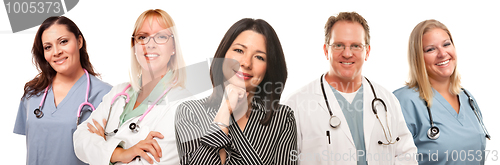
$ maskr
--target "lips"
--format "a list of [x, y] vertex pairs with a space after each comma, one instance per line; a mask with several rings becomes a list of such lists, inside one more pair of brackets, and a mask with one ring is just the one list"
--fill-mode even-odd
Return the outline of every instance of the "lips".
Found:
[[67, 59], [69, 58], [67, 57], [59, 59], [55, 61], [54, 62], [54, 63], [59, 64], [63, 64], [66, 60]]
[[159, 58], [159, 54], [153, 53], [149, 54], [149, 53], [145, 55], [144, 55], [147, 61], [148, 60], [152, 60], [157, 58], [158, 56]]
[[340, 62], [341, 64], [346, 65], [351, 65], [355, 63], [353, 62]]
[[450, 59], [443, 61], [436, 64], [438, 66], [442, 66], [448, 64], [450, 61]]
[[236, 76], [239, 78], [246, 80], [247, 80], [253, 77], [253, 76], [250, 75], [250, 74], [239, 71], [234, 71]]

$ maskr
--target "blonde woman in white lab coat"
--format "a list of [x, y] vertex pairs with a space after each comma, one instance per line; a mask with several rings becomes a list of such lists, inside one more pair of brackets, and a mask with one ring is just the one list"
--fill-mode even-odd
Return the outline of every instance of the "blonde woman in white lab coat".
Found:
[[119, 164], [178, 164], [179, 160], [176, 149], [174, 125], [174, 118], [177, 105], [191, 94], [184, 88], [185, 74], [183, 68], [185, 64], [181, 53], [174, 22], [164, 10], [156, 9], [143, 12], [136, 21], [131, 41], [131, 76], [130, 81], [116, 86], [103, 98], [103, 102], [86, 121], [78, 126], [73, 138], [77, 157], [83, 161], [92, 164], [100, 165], [112, 163]]

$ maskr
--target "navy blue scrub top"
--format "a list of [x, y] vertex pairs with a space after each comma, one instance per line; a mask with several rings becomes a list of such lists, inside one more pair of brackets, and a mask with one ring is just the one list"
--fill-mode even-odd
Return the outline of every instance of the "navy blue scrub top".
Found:
[[[68, 164], [76, 165], [85, 164], [76, 157], [73, 145], [73, 134], [76, 129], [77, 114], [79, 107], [85, 100], [87, 85], [87, 78], [84, 73], [72, 87], [64, 99], [56, 107], [54, 103], [54, 94], [50, 86], [42, 108], [44, 115], [41, 119], [36, 118], [34, 111], [39, 105], [42, 100], [44, 89], [39, 96], [33, 96], [28, 99], [22, 98], [19, 106], [18, 113], [14, 129], [14, 133], [22, 135], [26, 135], [27, 149], [27, 164], [31, 165]], [[90, 80], [89, 97], [89, 101], [96, 109], [102, 101], [103, 96], [109, 92], [112, 86], [89, 74]], [[91, 106], [83, 106], [80, 122], [84, 121], [90, 116], [91, 110]]]

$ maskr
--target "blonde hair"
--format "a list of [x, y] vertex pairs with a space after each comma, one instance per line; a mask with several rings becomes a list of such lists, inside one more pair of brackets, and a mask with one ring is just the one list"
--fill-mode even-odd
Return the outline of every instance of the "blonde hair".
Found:
[[[171, 56], [171, 57], [167, 65], [168, 70], [171, 70], [173, 73], [172, 79], [167, 82], [173, 82], [176, 78], [176, 84], [172, 87], [185, 87], [186, 74], [184, 68], [185, 64], [180, 47], [179, 36], [176, 29], [175, 24], [173, 20], [168, 13], [160, 9], [151, 9], [144, 12], [138, 17], [134, 26], [134, 31], [132, 35], [133, 36], [141, 29], [143, 24], [148, 18], [152, 19], [156, 17], [161, 26], [166, 26], [165, 28], [169, 30], [173, 34], [175, 54]], [[135, 92], [141, 90], [140, 82], [139, 82], [142, 71], [141, 67], [137, 60], [135, 56], [135, 51], [134, 47], [135, 43], [134, 39], [131, 36], [131, 62], [130, 79], [130, 83]]]
[[325, 32], [325, 44], [329, 45], [330, 40], [331, 38], [331, 34], [333, 26], [336, 22], [345, 21], [356, 23], [356, 22], [362, 25], [363, 29], [364, 29], [365, 35], [364, 40], [365, 38], [365, 44], [370, 45], [370, 32], [369, 27], [367, 22], [362, 16], [355, 12], [341, 12], [336, 16], [330, 16], [327, 21], [324, 28]]
[[[429, 108], [432, 106], [432, 99], [434, 95], [428, 76], [428, 74], [425, 65], [423, 47], [422, 40], [425, 33], [433, 29], [438, 28], [444, 30], [448, 35], [450, 39], [452, 44], [454, 45], [452, 37], [450, 32], [446, 26], [440, 22], [434, 19], [430, 19], [421, 22], [415, 27], [411, 33], [409, 40], [408, 53], [408, 59], [410, 72], [409, 73], [409, 80], [406, 85], [418, 91], [422, 99], [427, 102]], [[454, 71], [450, 77], [450, 85], [449, 92], [456, 95], [460, 93], [461, 89], [460, 80], [460, 76], [457, 70], [457, 68], [455, 65]]]

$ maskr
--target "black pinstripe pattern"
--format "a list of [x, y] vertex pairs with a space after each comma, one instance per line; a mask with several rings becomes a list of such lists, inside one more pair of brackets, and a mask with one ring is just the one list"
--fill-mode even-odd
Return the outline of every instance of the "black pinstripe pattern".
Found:
[[203, 99], [187, 101], [181, 104], [178, 108], [176, 116], [176, 132], [177, 146], [181, 164], [187, 164], [220, 165], [219, 149], [224, 148], [227, 154], [226, 164], [235, 165], [267, 165], [274, 164], [285, 165], [292, 164], [294, 165], [298, 163], [291, 160], [291, 151], [297, 148], [296, 126], [293, 112], [288, 106], [280, 105], [273, 118], [268, 126], [261, 125], [259, 122], [265, 115], [264, 105], [260, 103], [257, 99], [253, 99], [252, 104], [253, 109], [243, 133], [233, 118], [230, 119], [229, 134], [227, 135], [220, 129], [218, 125], [212, 123], [217, 111], [216, 109], [206, 108], [205, 104], [208, 98]]

